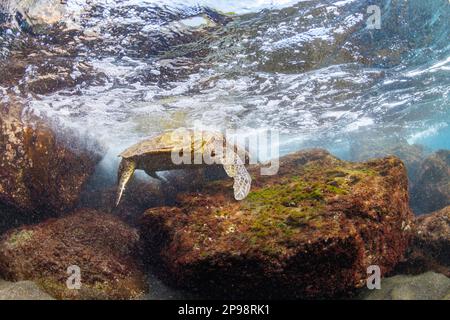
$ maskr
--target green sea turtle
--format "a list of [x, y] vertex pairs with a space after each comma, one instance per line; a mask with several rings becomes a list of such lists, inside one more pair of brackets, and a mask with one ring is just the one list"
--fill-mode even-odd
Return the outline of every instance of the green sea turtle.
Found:
[[[175, 169], [192, 169], [202, 167], [206, 165], [222, 165], [228, 176], [234, 178], [234, 196], [236, 200], [242, 200], [248, 195], [251, 185], [251, 178], [244, 165], [248, 158], [248, 153], [236, 145], [228, 145], [223, 135], [219, 133], [206, 131], [184, 130], [179, 130], [169, 131], [155, 137], [140, 142], [130, 147], [121, 153], [122, 160], [119, 167], [118, 176], [118, 185], [116, 201], [116, 206], [119, 204], [126, 186], [136, 169], [144, 170], [150, 176], [157, 179], [161, 179], [156, 174], [157, 171], [163, 171]], [[185, 160], [180, 162], [181, 159]]]

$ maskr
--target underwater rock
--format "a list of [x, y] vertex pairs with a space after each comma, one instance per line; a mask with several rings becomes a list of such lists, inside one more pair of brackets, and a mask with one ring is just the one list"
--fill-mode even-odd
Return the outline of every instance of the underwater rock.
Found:
[[204, 188], [207, 183], [214, 180], [223, 179], [228, 177], [225, 171], [222, 166], [207, 166], [202, 168], [187, 170], [173, 170], [168, 172], [164, 177], [168, 182], [162, 185], [167, 189], [167, 192], [171, 192], [172, 198], [176, 193], [189, 191], [190, 192], [194, 192]]
[[140, 231], [147, 258], [163, 279], [172, 285], [215, 297], [276, 298], [310, 298], [339, 296], [365, 284], [367, 266], [379, 265], [383, 274], [389, 272], [402, 257], [410, 239], [410, 227], [412, 215], [408, 205], [407, 179], [405, 167], [401, 161], [393, 157], [361, 163], [350, 163], [337, 159], [324, 150], [309, 150], [281, 157], [278, 176], [261, 176], [258, 166], [250, 167], [253, 178], [252, 190], [246, 199], [238, 202], [234, 200], [230, 179], [207, 183], [199, 192], [188, 192], [179, 194], [176, 199], [176, 205], [149, 209], [142, 217]]
[[83, 191], [80, 203], [81, 206], [92, 208], [106, 212], [110, 212], [124, 221], [131, 225], [137, 225], [138, 219], [148, 208], [166, 205], [169, 196], [174, 196], [158, 183], [145, 182], [139, 179], [133, 179], [129, 184], [126, 189], [119, 205], [115, 208], [117, 189], [116, 185], [104, 189], [92, 190], [87, 188]]
[[[131, 228], [114, 216], [91, 210], [84, 209], [63, 218], [49, 220], [38, 225], [24, 227], [9, 231], [0, 239], [0, 275], [9, 281], [32, 280], [52, 296], [62, 299], [128, 299], [137, 298], [146, 291], [145, 278], [140, 270], [138, 257], [139, 249], [138, 243], [139, 237], [137, 231]], [[81, 278], [81, 289], [68, 289], [67, 284], [71, 275], [67, 269], [72, 266], [79, 266]]]
[[0, 235], [9, 229], [15, 228], [25, 224], [32, 224], [37, 222], [35, 221], [39, 221], [43, 218], [37, 214], [31, 213], [27, 214], [23, 214], [23, 212], [10, 206], [0, 203]]
[[397, 266], [397, 273], [410, 274], [416, 274], [431, 270], [444, 274], [450, 278], [450, 205], [440, 211], [417, 217], [414, 230], [414, 234], [411, 248], [409, 248], [406, 260]]
[[66, 89], [70, 89], [89, 84], [97, 84], [103, 82], [104, 74], [99, 73], [95, 73], [91, 65], [83, 60], [79, 61], [73, 61], [73, 56], [76, 52], [73, 44], [69, 45], [61, 44], [65, 49], [51, 48], [41, 48], [36, 44], [25, 56], [18, 53], [7, 60], [0, 61], [0, 66], [4, 71], [0, 76], [0, 85], [11, 88], [25, 95], [34, 94], [38, 94], [42, 95], [49, 94]]
[[60, 214], [71, 209], [77, 204], [82, 187], [93, 171], [100, 157], [96, 154], [77, 147], [75, 140], [71, 141], [57, 137], [51, 129], [39, 121], [31, 123], [27, 123], [12, 115], [2, 113], [0, 120], [0, 202], [19, 210], [32, 214], [37, 212], [56, 213]]
[[[95, 209], [106, 212], [110, 212], [124, 221], [133, 226], [138, 226], [141, 215], [149, 208], [174, 204], [175, 195], [180, 192], [191, 191], [196, 191], [203, 187], [208, 181], [228, 177], [222, 167], [216, 166], [208, 166], [208, 167], [191, 170], [174, 170], [164, 173], [163, 182], [149, 177], [145, 178], [135, 175], [126, 188], [123, 196], [119, 205], [115, 207], [117, 191], [117, 185], [104, 185], [92, 187], [88, 185], [82, 192], [79, 207], [86, 207]], [[99, 179], [94, 174], [91, 179]]]
[[427, 153], [427, 151], [424, 146], [416, 144], [409, 144], [406, 140], [397, 138], [382, 138], [378, 139], [370, 138], [360, 138], [353, 142], [350, 149], [350, 157], [352, 161], [365, 161], [370, 159], [384, 157], [392, 155], [401, 159], [404, 163], [407, 169], [408, 175], [411, 187], [417, 179], [417, 175], [421, 165], [425, 158]]
[[381, 283], [381, 289], [377, 290], [365, 291], [360, 297], [361, 299], [370, 300], [450, 300], [450, 278], [438, 273], [428, 272], [423, 274], [414, 276], [400, 275], [383, 279]]
[[3, 300], [54, 300], [54, 298], [40, 289], [38, 285], [33, 282], [29, 281], [9, 282], [0, 280], [0, 301]]
[[30, 28], [35, 29], [39, 27], [43, 27], [55, 24], [61, 21], [65, 13], [65, 6], [62, 0], [6, 0], [0, 7], [8, 9], [11, 14], [14, 15], [17, 23], [22, 29], [26, 30]]
[[442, 210], [432, 214], [421, 216], [417, 218], [416, 227], [416, 233], [414, 238], [414, 244], [433, 257], [444, 264], [450, 267], [450, 205]]
[[429, 213], [443, 208], [450, 205], [450, 150], [440, 150], [435, 153], [426, 159], [422, 164], [418, 174], [418, 178], [413, 189], [411, 191], [411, 205], [413, 210], [417, 214]]
[[[124, 5], [111, 4], [105, 5], [98, 5], [91, 3], [86, 6], [84, 12], [80, 18], [79, 24], [84, 31], [84, 35], [79, 38], [85, 45], [101, 55], [123, 56], [142, 59], [157, 56], [163, 57], [166, 62], [170, 60], [178, 64], [177, 59], [196, 61], [206, 57], [213, 50], [209, 45], [213, 38], [220, 38], [215, 34], [233, 19], [203, 6], [176, 7], [160, 5], [149, 6], [145, 4], [136, 2], [137, 3]], [[167, 74], [164, 66], [160, 64], [161, 80], [165, 83], [169, 75], [180, 71], [183, 75], [184, 71], [172, 69]], [[141, 70], [136, 70], [142, 80], [152, 80], [156, 78]], [[123, 19], [124, 16], [129, 16], [131, 12], [135, 18], [132, 24]]]

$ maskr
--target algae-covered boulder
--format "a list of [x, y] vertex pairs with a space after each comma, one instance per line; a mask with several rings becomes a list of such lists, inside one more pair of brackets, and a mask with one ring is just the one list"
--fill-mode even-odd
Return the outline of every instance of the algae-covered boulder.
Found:
[[360, 298], [366, 300], [450, 300], [450, 278], [438, 273], [431, 272], [427, 272], [422, 274], [413, 276], [403, 275], [399, 275], [388, 278], [382, 280], [381, 285], [381, 289], [377, 290], [367, 290], [361, 294]]
[[14, 112], [0, 112], [0, 203], [28, 214], [39, 212], [61, 213], [72, 209], [77, 203], [83, 186], [94, 169], [99, 159], [98, 155], [83, 148], [78, 148], [75, 144], [75, 139], [70, 142], [75, 146], [69, 146], [66, 140], [56, 136], [52, 130], [40, 121], [27, 122], [23, 121]]
[[416, 274], [432, 270], [443, 274], [450, 277], [450, 205], [442, 210], [429, 214], [416, 217], [414, 232], [412, 240], [412, 244], [408, 251], [406, 260], [400, 264], [397, 268], [398, 273]]
[[423, 162], [419, 171], [417, 182], [411, 192], [411, 205], [414, 211], [419, 214], [432, 212], [443, 208], [450, 205], [450, 150], [440, 150], [429, 157]]
[[175, 286], [199, 291], [209, 296], [222, 297], [267, 298], [308, 298], [337, 296], [363, 285], [367, 276], [367, 266], [379, 265], [383, 273], [389, 272], [402, 257], [409, 240], [412, 215], [408, 205], [408, 185], [405, 168], [401, 161], [393, 157], [362, 163], [351, 163], [339, 160], [323, 150], [310, 150], [286, 156], [281, 159], [279, 173], [274, 176], [261, 176], [258, 166], [249, 169], [253, 177], [252, 190], [246, 199], [238, 202], [233, 197], [230, 179], [208, 183], [200, 192], [179, 194], [175, 206], [148, 209], [141, 220], [141, 237], [148, 256], [148, 262], [154, 265], [164, 279]]
[[[10, 281], [31, 280], [35, 282], [54, 297], [65, 299], [128, 299], [137, 298], [146, 291], [145, 279], [140, 269], [138, 256], [139, 252], [138, 241], [139, 237], [137, 231], [123, 223], [116, 217], [91, 210], [81, 210], [65, 217], [51, 220], [37, 225], [11, 230], [4, 234], [0, 241], [0, 276]], [[71, 280], [69, 278], [76, 269], [72, 266], [79, 267], [81, 283], [80, 289], [70, 289], [67, 285], [68, 280], [75, 284], [76, 277]]]
[[414, 245], [420, 248], [424, 251], [443, 264], [450, 267], [450, 205], [442, 210], [428, 215], [421, 216], [417, 219], [416, 226], [416, 233], [414, 237]]

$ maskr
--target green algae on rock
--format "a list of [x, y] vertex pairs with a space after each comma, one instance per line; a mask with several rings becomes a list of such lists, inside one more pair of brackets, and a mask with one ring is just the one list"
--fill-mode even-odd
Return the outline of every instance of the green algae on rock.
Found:
[[16, 231], [11, 233], [11, 234], [6, 243], [5, 243], [8, 248], [13, 249], [22, 247], [24, 245], [33, 238], [34, 231], [30, 230], [18, 230]]
[[252, 190], [245, 200], [236, 203], [227, 188], [229, 181], [220, 181], [207, 184], [197, 193], [189, 192], [178, 194], [176, 206], [149, 209], [141, 219], [141, 236], [151, 264], [157, 261], [161, 275], [171, 284], [219, 297], [278, 298], [309, 298], [339, 296], [363, 285], [366, 277], [366, 268], [371, 265], [379, 265], [384, 274], [390, 271], [402, 257], [409, 241], [412, 215], [408, 205], [408, 184], [404, 165], [397, 158], [391, 157], [363, 163], [352, 163], [339, 160], [323, 150], [310, 150], [286, 156], [280, 159], [280, 169], [277, 176], [260, 176], [257, 165], [249, 170], [255, 180]]
[[[115, 217], [92, 210], [80, 210], [62, 218], [53, 219], [37, 225], [11, 230], [4, 234], [0, 241], [0, 276], [10, 281], [31, 280], [38, 284], [42, 289], [54, 297], [62, 299], [130, 299], [137, 298], [146, 292], [147, 287], [144, 276], [139, 266], [139, 254], [138, 233]], [[81, 273], [81, 290], [69, 290], [66, 283], [70, 275], [67, 271], [69, 266], [79, 266]]]

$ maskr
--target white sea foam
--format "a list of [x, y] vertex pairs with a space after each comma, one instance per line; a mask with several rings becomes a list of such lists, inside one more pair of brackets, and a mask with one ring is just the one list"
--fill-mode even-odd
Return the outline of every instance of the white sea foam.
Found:
[[[84, 32], [106, 39], [103, 58], [96, 57], [96, 52], [87, 51], [87, 61], [93, 68], [93, 74], [103, 74], [102, 82], [30, 98], [30, 108], [57, 119], [69, 126], [91, 132], [114, 152], [145, 137], [182, 126], [191, 127], [200, 121], [203, 127], [218, 130], [229, 128], [244, 128], [249, 137], [260, 128], [278, 130], [282, 136], [280, 146], [288, 151], [307, 141], [354, 133], [361, 129], [381, 125], [394, 125], [423, 131], [421, 118], [434, 116], [433, 113], [447, 114], [450, 85], [445, 77], [449, 70], [450, 59], [446, 58], [412, 67], [385, 68], [369, 67], [362, 62], [367, 54], [351, 43], [354, 28], [363, 25], [364, 13], [352, 11], [351, 0], [315, 4], [316, 11], [306, 9], [305, 14], [288, 11], [291, 15], [277, 23], [270, 22], [277, 14], [266, 16], [264, 12], [256, 19], [245, 17], [242, 29], [236, 28], [237, 36], [230, 41], [226, 37], [210, 41], [214, 34], [205, 37], [212, 52], [198, 69], [191, 66], [200, 64], [196, 57], [171, 58], [172, 52], [167, 56], [135, 57], [142, 53], [130, 50], [137, 37], [170, 38], [172, 32], [178, 36], [184, 27], [196, 29], [209, 24], [208, 19], [194, 12], [196, 5], [204, 5], [225, 12], [239, 14], [289, 6], [298, 1], [274, 1], [264, 0], [252, 2], [195, 0], [162, 2], [170, 6], [167, 10], [171, 13], [193, 11], [195, 16], [186, 18], [189, 14], [180, 15], [180, 20], [172, 18], [167, 21], [138, 14], [139, 10], [129, 9], [131, 5], [140, 7], [161, 5], [161, 1], [145, 0], [116, 1], [99, 0], [107, 8]], [[70, 9], [79, 17], [90, 8], [82, 0], [69, 1]], [[124, 28], [123, 34], [114, 34], [112, 26]], [[174, 74], [162, 81], [166, 69]], [[347, 50], [344, 56], [339, 56], [340, 46]], [[343, 34], [347, 41], [336, 46]], [[248, 24], [255, 28], [248, 32], [245, 28]], [[121, 14], [113, 13], [116, 8], [122, 8]], [[320, 12], [320, 17], [310, 13]], [[258, 19], [268, 19], [261, 24]], [[173, 50], [186, 48], [181, 45]], [[75, 72], [73, 77], [81, 77]]]

